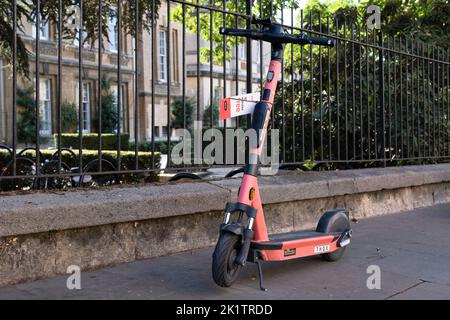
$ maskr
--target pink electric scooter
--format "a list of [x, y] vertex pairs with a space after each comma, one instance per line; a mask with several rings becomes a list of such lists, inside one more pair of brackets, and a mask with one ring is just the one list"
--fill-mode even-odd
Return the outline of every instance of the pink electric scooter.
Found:
[[242, 267], [248, 261], [256, 263], [258, 267], [260, 289], [264, 290], [262, 271], [260, 261], [279, 261], [317, 255], [321, 255], [325, 260], [335, 261], [341, 258], [350, 240], [352, 234], [348, 212], [342, 209], [335, 209], [325, 212], [319, 220], [316, 230], [310, 231], [299, 231], [280, 234], [268, 235], [257, 181], [258, 171], [258, 161], [265, 139], [283, 59], [284, 45], [288, 43], [303, 45], [312, 44], [332, 47], [335, 43], [331, 39], [316, 37], [311, 37], [304, 34], [295, 35], [286, 33], [281, 25], [274, 23], [269, 19], [254, 19], [251, 23], [259, 26], [259, 30], [250, 30], [221, 28], [220, 33], [224, 35], [247, 37], [252, 39], [270, 42], [272, 46], [271, 60], [267, 77], [262, 96], [262, 101], [256, 104], [252, 118], [252, 128], [259, 134], [257, 144], [249, 147], [249, 160], [244, 169], [244, 174], [236, 203], [227, 203], [225, 210], [225, 217], [220, 229], [220, 235], [213, 254], [212, 269], [213, 279], [219, 286], [226, 287], [231, 286], [236, 280]]

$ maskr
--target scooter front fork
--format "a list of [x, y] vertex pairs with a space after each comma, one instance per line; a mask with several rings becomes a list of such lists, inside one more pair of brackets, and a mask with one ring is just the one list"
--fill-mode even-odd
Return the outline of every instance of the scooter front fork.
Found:
[[[243, 203], [227, 203], [225, 210], [225, 214], [224, 221], [221, 227], [221, 232], [230, 232], [242, 237], [242, 244], [241, 249], [238, 254], [236, 258], [235, 263], [242, 266], [245, 266], [249, 252], [251, 243], [254, 237], [253, 226], [256, 215], [257, 210], [250, 206]], [[240, 212], [240, 217], [237, 222], [231, 223], [230, 224], [231, 214], [235, 212]], [[247, 215], [248, 219], [245, 227], [242, 221], [242, 216], [244, 212]]]
[[[257, 211], [256, 209], [245, 204], [241, 203], [227, 203], [225, 210], [225, 214], [223, 222], [221, 226], [221, 232], [230, 232], [242, 237], [242, 247], [235, 260], [235, 263], [242, 266], [245, 266], [248, 259], [251, 245], [254, 235], [253, 226]], [[260, 290], [267, 291], [264, 286], [263, 279], [263, 275], [261, 263], [257, 252], [252, 251], [252, 256], [250, 257], [250, 261], [256, 263], [258, 270], [259, 282]], [[237, 222], [230, 223], [232, 213], [238, 211], [241, 213]], [[242, 218], [244, 213], [248, 216], [247, 226], [242, 223]]]
[[[251, 228], [253, 223], [249, 221], [248, 225], [247, 226], [244, 230], [243, 237], [242, 246], [240, 251], [235, 261], [236, 264], [243, 266], [245, 266], [249, 252], [250, 248], [251, 242], [253, 239], [254, 232]], [[248, 219], [253, 221], [253, 218]]]

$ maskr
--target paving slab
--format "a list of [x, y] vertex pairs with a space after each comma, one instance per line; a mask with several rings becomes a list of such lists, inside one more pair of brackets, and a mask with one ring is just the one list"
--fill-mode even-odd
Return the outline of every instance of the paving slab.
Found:
[[427, 282], [421, 282], [416, 285], [403, 291], [403, 292], [396, 294], [388, 299], [395, 300], [410, 300], [414, 299], [433, 300], [447, 300], [450, 295], [450, 286], [443, 285]]

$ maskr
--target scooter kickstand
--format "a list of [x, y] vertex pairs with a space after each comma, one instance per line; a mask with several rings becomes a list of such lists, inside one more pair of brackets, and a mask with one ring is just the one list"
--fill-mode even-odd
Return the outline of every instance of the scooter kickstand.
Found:
[[256, 264], [258, 269], [259, 281], [259, 285], [261, 290], [263, 291], [267, 291], [268, 290], [264, 287], [263, 280], [263, 275], [262, 268], [260, 260], [256, 260]]

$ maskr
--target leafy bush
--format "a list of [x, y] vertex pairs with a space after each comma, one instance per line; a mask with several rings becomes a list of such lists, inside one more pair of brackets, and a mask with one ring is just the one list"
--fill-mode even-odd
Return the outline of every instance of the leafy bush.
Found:
[[36, 118], [35, 114], [36, 106], [35, 108], [36, 101], [34, 98], [34, 92], [33, 88], [19, 88], [17, 91], [17, 104], [19, 107], [19, 120], [17, 126], [17, 137], [20, 142], [31, 143], [36, 143]]
[[[63, 148], [78, 148], [79, 144], [79, 137], [78, 133], [74, 134], [67, 134], [63, 133], [61, 136], [61, 144]], [[82, 137], [83, 145], [83, 149], [87, 149], [94, 150], [98, 149], [98, 133], [92, 133], [90, 134], [83, 134]], [[117, 134], [108, 134], [102, 133], [102, 150], [117, 150]], [[120, 135], [120, 140], [121, 150], [128, 150], [129, 146], [129, 134], [124, 133]], [[55, 145], [57, 145], [58, 139], [58, 134], [54, 134]]]
[[174, 129], [182, 129], [184, 128], [188, 130], [192, 130], [193, 118], [193, 112], [195, 101], [191, 98], [186, 98], [183, 106], [183, 99], [176, 99], [172, 104], [172, 120], [171, 127]]
[[115, 98], [112, 93], [108, 92], [107, 94], [103, 95], [102, 96], [101, 106], [102, 108], [102, 132], [105, 133], [111, 133], [115, 131], [117, 126], [117, 111], [115, 105]]
[[[18, 114], [17, 133], [18, 141], [27, 144], [35, 144], [37, 139], [36, 138], [36, 104], [34, 89], [30, 87], [31, 88], [18, 88], [17, 93], [17, 104], [19, 108]], [[39, 142], [43, 144], [48, 142], [49, 138], [45, 136], [39, 135]]]
[[[170, 150], [169, 150], [167, 141], [154, 141], [154, 151], [159, 152], [163, 154], [169, 154], [173, 150], [175, 146], [184, 142], [181, 140], [179, 141], [171, 141]], [[241, 151], [245, 151], [247, 149], [242, 149], [242, 144], [237, 142], [242, 142], [236, 135], [233, 148], [234, 162], [230, 164], [242, 164], [243, 160], [237, 158], [237, 155], [241, 154]], [[191, 162], [185, 164], [192, 164], [194, 160], [195, 155], [195, 141], [193, 135], [190, 140], [188, 138], [185, 143], [192, 149], [183, 149], [184, 152], [188, 152], [189, 155], [185, 154], [185, 156], [189, 158]], [[152, 141], [140, 141], [138, 145], [138, 150], [141, 151], [152, 152]], [[228, 129], [223, 128], [213, 128], [219, 131], [223, 137], [234, 134], [233, 128], [226, 128]], [[202, 146], [201, 147], [200, 156], [202, 156], [206, 148], [212, 144], [212, 141], [201, 141]], [[239, 128], [245, 133], [246, 129], [245, 125], [245, 121], [242, 121], [243, 128]], [[133, 141], [130, 145], [129, 150], [134, 150], [135, 146]], [[211, 129], [206, 127], [202, 129], [202, 133], [204, 136], [206, 131]], [[172, 167], [177, 167], [172, 163], [169, 165]], [[244, 146], [247, 146], [248, 142], [245, 142]]]
[[[101, 84], [102, 93], [101, 98], [101, 124], [102, 128], [101, 129], [102, 133], [113, 133], [117, 131], [117, 126], [118, 122], [117, 115], [117, 108], [116, 99], [115, 95], [111, 91], [111, 84], [109, 80], [103, 78]], [[93, 121], [98, 124], [98, 118]]]
[[203, 126], [208, 128], [212, 125], [213, 127], [217, 127], [219, 125], [220, 119], [220, 112], [218, 103], [213, 103], [212, 106], [212, 121], [211, 118], [211, 105], [207, 106], [203, 114]]
[[62, 131], [65, 133], [73, 133], [77, 131], [78, 120], [78, 116], [77, 107], [75, 103], [71, 103], [66, 101], [62, 104], [61, 108], [62, 126]]

